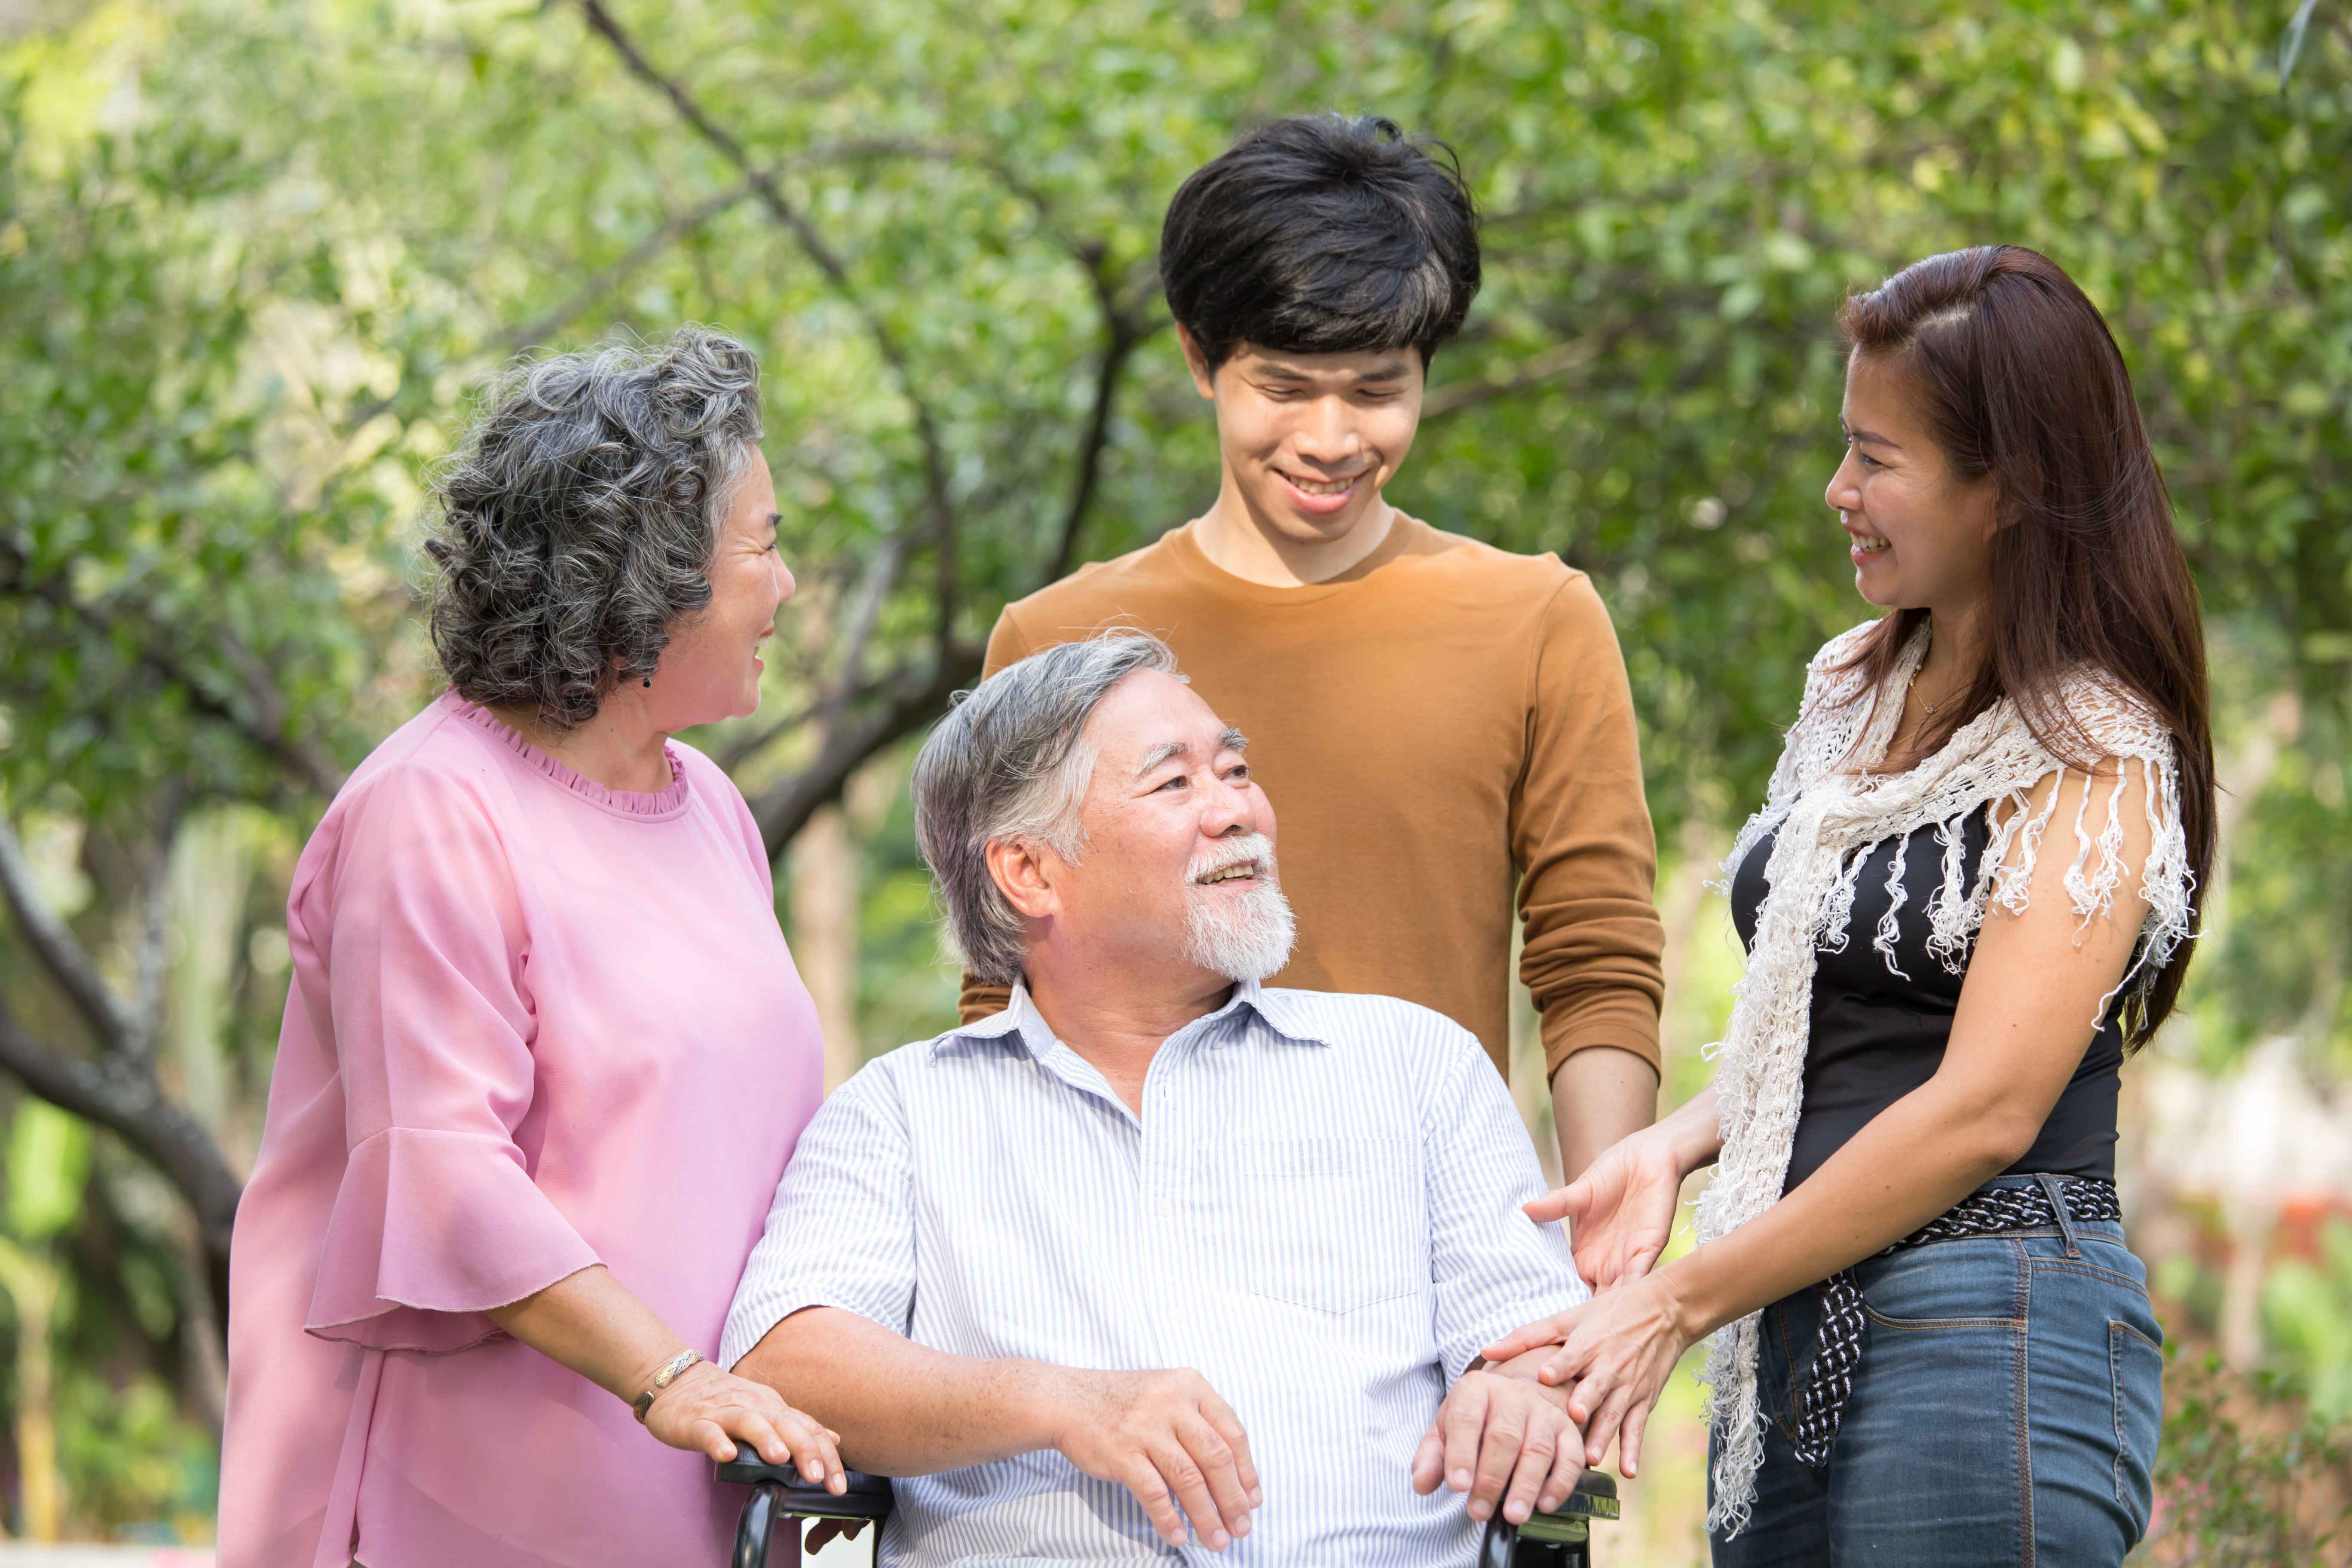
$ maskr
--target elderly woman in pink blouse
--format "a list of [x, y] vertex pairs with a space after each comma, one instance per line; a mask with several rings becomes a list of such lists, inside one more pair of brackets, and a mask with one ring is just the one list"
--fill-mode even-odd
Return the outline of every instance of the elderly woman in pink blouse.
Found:
[[777, 553], [774, 489], [761, 455], [756, 362], [740, 343], [691, 327], [661, 350], [551, 358], [518, 374], [442, 479], [431, 627], [451, 688], [380, 746], [337, 796], [299, 861], [289, 904], [295, 967], [258, 1159], [238, 1215], [232, 1253], [229, 1398], [219, 1531], [223, 1568], [506, 1568], [721, 1562], [731, 1527], [707, 1466], [743, 1446], [837, 1488], [834, 1436], [776, 1396], [706, 1362], [788, 1155], [821, 1094], [818, 1026], [774, 920], [768, 858], [743, 799], [716, 765], [670, 735], [757, 707], [762, 644], [794, 582]]

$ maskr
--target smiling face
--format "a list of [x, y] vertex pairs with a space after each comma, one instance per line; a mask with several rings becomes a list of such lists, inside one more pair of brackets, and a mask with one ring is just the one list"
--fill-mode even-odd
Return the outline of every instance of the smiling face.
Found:
[[1381, 492], [1410, 451], [1423, 403], [1424, 367], [1415, 348], [1321, 354], [1289, 354], [1243, 343], [1213, 374], [1196, 344], [1185, 334], [1182, 344], [1200, 393], [1214, 401], [1224, 486], [1240, 499], [1255, 526], [1271, 538], [1307, 546], [1336, 542], [1385, 510]]
[[761, 646], [773, 634], [776, 613], [795, 589], [795, 581], [777, 551], [778, 513], [772, 476], [764, 458], [754, 448], [732, 495], [707, 574], [712, 595], [708, 606], [682, 619], [674, 629], [644, 699], [657, 728], [666, 733], [755, 711], [760, 702]]
[[1155, 670], [1140, 670], [1121, 680], [1097, 706], [1082, 736], [1097, 759], [1079, 815], [1086, 845], [1075, 864], [1047, 853], [1040, 868], [1045, 884], [1046, 940], [1128, 973], [1186, 973], [1194, 978], [1265, 978], [1286, 960], [1292, 931], [1289, 909], [1278, 888], [1274, 858], [1274, 815], [1242, 754], [1246, 742], [1182, 682]]
[[1926, 424], [1908, 376], [1896, 363], [1858, 353], [1850, 358], [1842, 420], [1847, 437], [1847, 451], [1827, 487], [1824, 499], [1842, 517], [1861, 595], [1874, 605], [1892, 609], [1927, 609], [1950, 617], [1969, 616], [1985, 597], [1990, 579], [1990, 544], [1997, 527], [1997, 489], [1990, 476], [1961, 480]]

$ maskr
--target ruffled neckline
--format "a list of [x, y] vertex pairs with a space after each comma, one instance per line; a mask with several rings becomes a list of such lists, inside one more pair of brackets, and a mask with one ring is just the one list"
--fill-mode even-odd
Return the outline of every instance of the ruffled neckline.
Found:
[[577, 798], [614, 815], [649, 820], [672, 816], [686, 809], [691, 788], [677, 750], [666, 742], [663, 749], [672, 782], [658, 793], [615, 790], [589, 778], [551, 755], [484, 708], [465, 700], [453, 690], [446, 691], [438, 701], [450, 714], [481, 730], [534, 771]]

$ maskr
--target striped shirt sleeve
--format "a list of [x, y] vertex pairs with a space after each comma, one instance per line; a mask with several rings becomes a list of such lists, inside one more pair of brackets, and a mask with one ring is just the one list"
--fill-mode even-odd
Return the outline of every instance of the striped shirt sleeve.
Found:
[[1519, 1206], [1544, 1192], [1541, 1169], [1508, 1091], [1468, 1032], [1449, 1028], [1445, 1049], [1427, 1053], [1433, 1076], [1423, 1101], [1423, 1163], [1429, 1197], [1435, 1337], [1449, 1386], [1485, 1346], [1525, 1323], [1589, 1299], [1560, 1226], [1532, 1223]]
[[779, 1186], [761, 1237], [748, 1260], [726, 1321], [718, 1361], [730, 1370], [775, 1325], [800, 1310], [821, 1306], [845, 1309], [902, 1335], [908, 1331], [916, 1279], [911, 1145], [904, 1107], [889, 1070], [878, 1062], [868, 1065], [826, 1099], [803, 1131]]

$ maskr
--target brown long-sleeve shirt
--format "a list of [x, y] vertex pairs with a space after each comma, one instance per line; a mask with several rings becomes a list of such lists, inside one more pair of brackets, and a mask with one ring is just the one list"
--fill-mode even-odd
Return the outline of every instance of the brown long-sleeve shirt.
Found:
[[[989, 642], [987, 671], [1112, 625], [1134, 625], [1163, 637], [1199, 695], [1248, 737], [1251, 766], [1276, 812], [1278, 875], [1297, 915], [1298, 946], [1274, 984], [1397, 995], [1434, 1008], [1471, 1029], [1507, 1074], [1508, 962], [1514, 888], [1526, 929], [1520, 972], [1540, 1011], [1548, 1071], [1578, 1048], [1616, 1046], [1657, 1064], [1663, 931], [1652, 901], [1655, 854], [1625, 668], [1608, 616], [1588, 579], [1551, 556], [1516, 556], [1400, 515], [1374, 553], [1336, 579], [1298, 588], [1255, 584], [1212, 563], [1187, 524], [1132, 554], [1087, 568], [1006, 608]], [[966, 979], [961, 1004], [966, 1022], [1002, 1008], [1006, 993]]]

